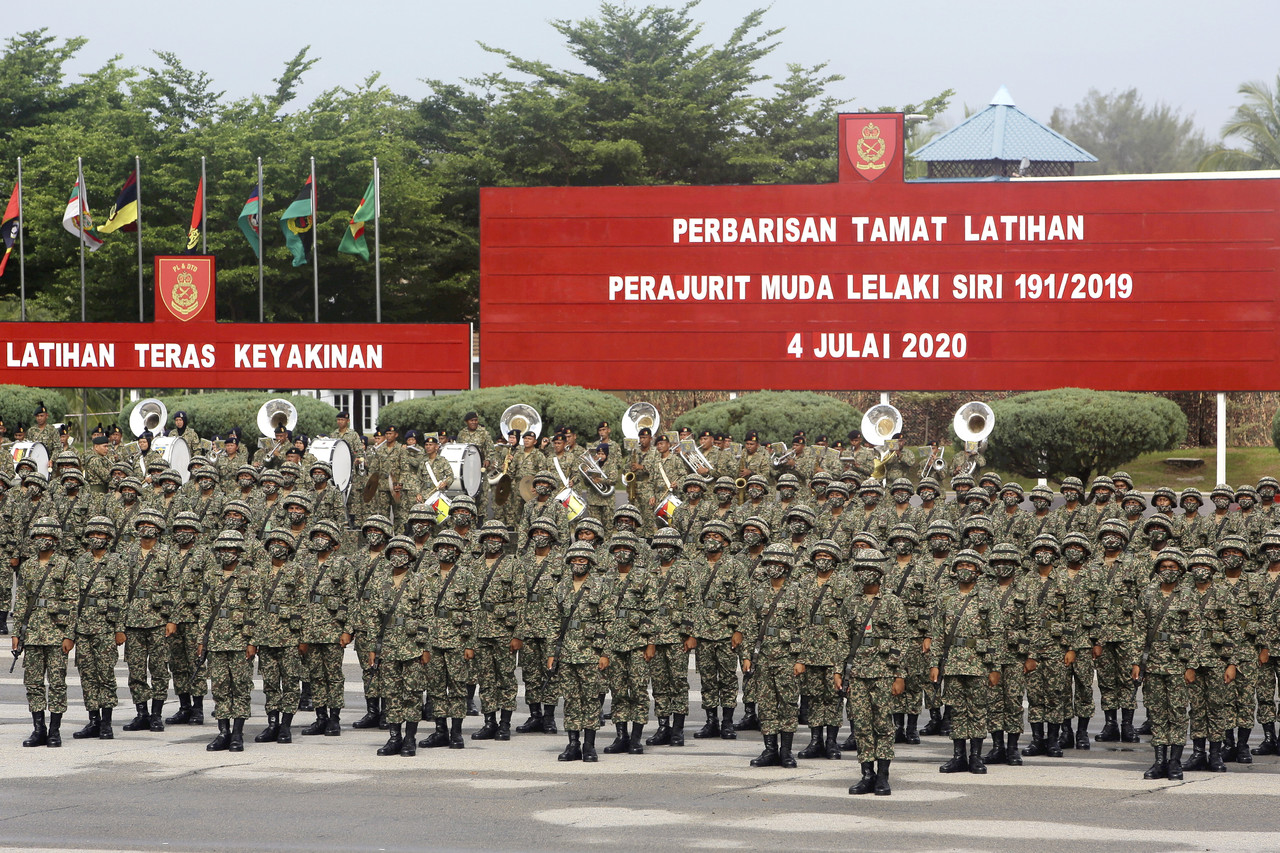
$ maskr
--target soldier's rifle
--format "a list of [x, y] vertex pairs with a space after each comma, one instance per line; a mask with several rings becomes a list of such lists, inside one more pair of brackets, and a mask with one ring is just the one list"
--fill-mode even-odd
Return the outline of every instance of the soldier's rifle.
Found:
[[945, 638], [942, 652], [939, 657], [937, 666], [938, 672], [937, 683], [939, 687], [939, 694], [941, 694], [945, 675], [946, 664], [964, 613], [968, 606], [977, 596], [976, 589], [964, 599], [952, 623], [950, 630]]

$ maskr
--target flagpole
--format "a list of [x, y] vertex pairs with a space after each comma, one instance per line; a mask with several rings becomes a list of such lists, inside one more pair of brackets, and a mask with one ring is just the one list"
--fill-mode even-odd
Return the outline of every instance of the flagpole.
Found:
[[202, 254], [207, 255], [207, 237], [206, 214], [207, 206], [205, 198], [205, 192], [208, 188], [205, 186], [206, 174], [206, 158], [202, 154], [201, 161], [201, 177], [200, 181], [201, 193], [201, 230]]
[[136, 229], [137, 239], [138, 280], [139, 284], [139, 322], [145, 322], [144, 305], [145, 301], [143, 272], [142, 217], [143, 209], [141, 191], [140, 157], [135, 154], [135, 188], [137, 211]]
[[263, 207], [264, 201], [263, 194], [263, 176], [262, 157], [257, 157], [257, 171], [258, 185], [257, 189], [259, 208], [257, 216], [259, 292], [259, 323], [264, 322], [264, 272], [263, 249]]
[[80, 283], [81, 305], [81, 322], [86, 321], [85, 249], [86, 234], [85, 229], [86, 209], [84, 180], [83, 175], [82, 158], [77, 156], [77, 193], [80, 252]]
[[377, 157], [373, 157], [374, 175], [374, 250], [375, 272], [375, 288], [376, 322], [381, 323], [380, 259], [380, 234], [379, 230], [380, 210], [380, 171]]
[[25, 263], [23, 229], [24, 225], [23, 216], [22, 157], [17, 157], [17, 170], [19, 211], [18, 217], [19, 225], [19, 249], [20, 259], [19, 264], [20, 274], [20, 320], [26, 321], [25, 288]]
[[318, 257], [317, 246], [318, 212], [318, 196], [315, 178], [315, 159], [313, 155], [310, 159], [310, 175], [312, 210], [312, 248], [313, 270], [314, 318], [314, 322], [319, 323]]

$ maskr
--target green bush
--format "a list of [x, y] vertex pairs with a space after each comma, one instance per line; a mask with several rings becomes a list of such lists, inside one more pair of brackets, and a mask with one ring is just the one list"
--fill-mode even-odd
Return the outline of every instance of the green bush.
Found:
[[8, 430], [7, 436], [9, 441], [19, 424], [31, 425], [35, 423], [34, 412], [38, 403], [43, 402], [49, 412], [49, 424], [66, 421], [66, 402], [60, 391], [49, 389], [16, 385], [0, 385], [0, 415]]
[[589, 441], [595, 437], [597, 424], [602, 421], [610, 422], [615, 440], [621, 440], [620, 418], [628, 405], [614, 395], [577, 386], [543, 385], [515, 385], [480, 389], [454, 394], [396, 402], [382, 408], [379, 419], [381, 426], [395, 424], [402, 434], [407, 429], [454, 434], [464, 428], [463, 417], [469, 411], [476, 411], [482, 423], [497, 440], [502, 412], [515, 403], [527, 404], [539, 412], [543, 422], [542, 435], [548, 435], [556, 425], [568, 425]]
[[1171, 450], [1186, 436], [1187, 420], [1180, 408], [1168, 399], [1148, 394], [1068, 388], [1022, 394], [992, 403], [995, 421], [986, 456], [991, 467], [1030, 477], [1044, 477], [1059, 482], [1069, 475], [1088, 482], [1095, 472], [1108, 473], [1143, 453]]
[[849, 404], [830, 396], [806, 391], [762, 391], [743, 395], [733, 400], [706, 403], [683, 414], [670, 427], [664, 422], [662, 429], [688, 427], [696, 432], [703, 429], [730, 434], [737, 441], [741, 441], [747, 430], [758, 430], [762, 444], [780, 440], [789, 443], [794, 431], [804, 430], [811, 445], [821, 433], [828, 435], [832, 443], [845, 438], [849, 431], [860, 428], [863, 413]]
[[[166, 406], [169, 418], [166, 428], [171, 427], [174, 413], [180, 410], [187, 412], [190, 418], [190, 425], [204, 439], [226, 435], [234, 426], [242, 427], [244, 443], [254, 448], [260, 435], [256, 418], [260, 406], [274, 396], [263, 392], [217, 392], [205, 394], [177, 395], [157, 398]], [[307, 396], [281, 397], [290, 401], [299, 411], [294, 433], [304, 433], [312, 437], [334, 432], [336, 411], [332, 405]], [[119, 423], [129, 439], [129, 416], [137, 403], [127, 403], [122, 411]]]

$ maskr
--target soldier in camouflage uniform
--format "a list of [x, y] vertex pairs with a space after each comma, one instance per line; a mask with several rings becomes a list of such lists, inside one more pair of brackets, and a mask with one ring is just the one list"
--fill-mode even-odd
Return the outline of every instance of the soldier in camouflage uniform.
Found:
[[511, 495], [503, 506], [503, 522], [514, 529], [524, 517], [525, 502], [520, 487], [523, 480], [547, 471], [549, 466], [545, 455], [536, 447], [537, 435], [531, 431], [526, 431], [521, 437], [519, 447], [511, 450], [511, 461], [507, 469], [513, 484]]
[[[172, 624], [174, 597], [170, 548], [159, 541], [163, 519], [155, 510], [145, 509], [137, 514], [134, 525], [138, 540], [123, 550], [122, 558], [131, 573], [125, 605], [125, 659], [128, 666], [130, 691], [137, 713], [134, 719], [122, 728], [126, 731], [164, 731], [162, 711], [170, 675], [166, 633], [174, 633], [167, 626]], [[150, 715], [147, 710], [148, 700], [151, 706]]]
[[652, 644], [655, 651], [648, 665], [655, 711], [659, 723], [657, 731], [644, 741], [646, 745], [684, 746], [684, 725], [688, 710], [688, 649], [686, 645], [691, 627], [686, 620], [687, 606], [691, 582], [688, 564], [682, 557], [683, 544], [675, 531], [669, 529], [658, 532], [654, 537], [652, 570], [656, 584], [655, 597], [657, 604], [652, 616], [653, 625]]
[[991, 689], [989, 716], [993, 747], [983, 758], [985, 764], [1003, 764], [1018, 766], [1024, 764], [1017, 744], [1023, 731], [1023, 700], [1027, 685], [1026, 668], [1030, 636], [1027, 620], [1027, 597], [1025, 585], [1020, 582], [1022, 555], [1017, 547], [1009, 543], [1000, 543], [993, 548], [990, 561], [996, 582], [992, 591], [1000, 607], [1003, 629], [1003, 642], [1000, 648], [1001, 666], [1000, 684]]
[[703, 527], [709, 519], [715, 505], [705, 499], [706, 481], [699, 475], [691, 473], [685, 476], [680, 483], [680, 487], [683, 503], [676, 509], [669, 525], [679, 533], [686, 546], [696, 544], [700, 539], [700, 535]]
[[945, 512], [942, 505], [936, 503], [941, 494], [941, 488], [938, 480], [932, 477], [924, 477], [918, 483], [915, 490], [921, 501], [921, 506], [912, 508], [909, 520], [916, 530], [918, 536], [922, 541], [930, 524], [935, 520], [945, 518]]
[[198, 609], [204, 582], [216, 565], [212, 552], [199, 541], [200, 524], [193, 512], [182, 512], [175, 517], [172, 535], [173, 540], [171, 569], [174, 603], [169, 618], [175, 630], [167, 636], [170, 667], [175, 694], [179, 697], [179, 710], [165, 720], [166, 724], [183, 724], [200, 725], [204, 722], [203, 702], [206, 686], [203, 672], [197, 672], [196, 662], [199, 637]]
[[460, 728], [466, 712], [467, 686], [474, 683], [471, 670], [474, 657], [479, 584], [469, 560], [462, 555], [463, 541], [454, 531], [442, 531], [432, 543], [433, 563], [422, 567], [423, 583], [423, 605], [428, 613], [430, 660], [428, 664], [426, 685], [436, 717], [436, 731], [418, 744], [426, 748], [446, 746], [452, 749], [465, 748]]
[[[1198, 624], [1201, 643], [1189, 663], [1195, 670], [1195, 680], [1189, 683], [1190, 731], [1194, 751], [1184, 770], [1208, 770], [1212, 772], [1227, 772], [1222, 753], [1225, 733], [1232, 720], [1230, 688], [1237, 675], [1238, 651], [1240, 647], [1240, 621], [1233, 594], [1214, 579], [1223, 573], [1218, 558], [1208, 549], [1197, 549], [1186, 561], [1194, 585], [1192, 607]], [[1206, 755], [1206, 740], [1209, 748]]]
[[1051, 511], [1048, 525], [1045, 531], [1053, 535], [1060, 541], [1067, 533], [1080, 530], [1084, 527], [1083, 506], [1084, 485], [1082, 481], [1075, 477], [1065, 477], [1058, 489], [1064, 500], [1064, 505]]
[[[696, 653], [696, 664], [701, 682], [702, 706], [707, 712], [707, 723], [693, 736], [697, 739], [716, 737], [735, 739], [733, 716], [737, 701], [738, 682], [737, 678], [738, 656], [743, 639], [743, 624], [747, 617], [745, 610], [752, 589], [743, 564], [729, 556], [725, 550], [733, 532], [724, 523], [712, 522], [704, 527], [702, 535], [702, 553], [690, 558], [690, 600], [686, 618], [690, 626], [687, 648]], [[717, 716], [722, 708], [723, 722]]]
[[902, 649], [901, 669], [906, 690], [890, 699], [895, 726], [895, 742], [917, 744], [921, 741], [917, 728], [922, 694], [928, 682], [927, 640], [931, 610], [937, 595], [937, 586], [926, 556], [918, 554], [920, 543], [915, 527], [909, 524], [898, 524], [890, 530], [887, 544], [891, 553], [890, 561], [885, 567], [884, 588], [902, 602], [912, 638]]
[[827, 485], [822, 496], [824, 503], [816, 518], [815, 531], [819, 539], [831, 540], [839, 546], [840, 550], [837, 556], [843, 559], [850, 553], [849, 546], [850, 531], [846, 520], [853, 517], [853, 513], [848, 511], [849, 487], [840, 481], [834, 481]]
[[93, 438], [92, 451], [86, 460], [84, 466], [84, 473], [91, 498], [100, 499], [107, 494], [110, 477], [110, 469], [112, 462], [109, 450], [109, 439], [104, 435], [98, 435]]
[[795, 552], [797, 566], [804, 565], [810, 546], [820, 538], [815, 529], [816, 515], [808, 505], [798, 504], [789, 509], [784, 517], [784, 533], [776, 538], [778, 544], [785, 544]]
[[118, 704], [115, 666], [118, 656], [117, 646], [124, 641], [123, 626], [120, 621], [128, 585], [128, 571], [118, 557], [109, 551], [114, 539], [114, 528], [105, 516], [90, 517], [86, 527], [85, 548], [74, 563], [79, 589], [76, 629], [76, 663], [79, 670], [84, 701], [89, 717], [89, 724], [72, 734], [75, 739], [95, 738], [113, 740], [112, 709]]
[[151, 494], [147, 496], [147, 505], [161, 513], [165, 519], [167, 527], [171, 525], [178, 512], [185, 507], [186, 502], [178, 497], [178, 490], [181, 484], [181, 475], [175, 470], [170, 468], [157, 473], [153, 479], [160, 490], [159, 495]]
[[1247, 552], [1253, 563], [1249, 570], [1260, 569], [1266, 567], [1261, 552], [1261, 540], [1264, 533], [1272, 526], [1270, 518], [1258, 511], [1258, 493], [1252, 485], [1244, 484], [1237, 488], [1234, 498], [1239, 507], [1240, 520], [1244, 530], [1243, 536], [1248, 546]]
[[538, 471], [533, 477], [534, 499], [524, 505], [517, 530], [517, 551], [523, 553], [528, 545], [530, 525], [536, 520], [547, 519], [556, 525], [559, 539], [564, 541], [569, 539], [569, 523], [566, 508], [552, 497], [555, 481], [554, 476], [545, 471]]
[[424, 591], [425, 573], [411, 571], [418, 556], [417, 549], [408, 536], [394, 536], [387, 545], [387, 560], [379, 562], [376, 576], [371, 583], [376, 593], [366, 613], [370, 621], [364, 630], [376, 639], [367, 661], [377, 672], [387, 704], [388, 741], [376, 751], [379, 756], [401, 755], [409, 758], [416, 754], [416, 739], [424, 677], [423, 667], [429, 665], [431, 654], [427, 647], [429, 614], [427, 597]]
[[[1100, 742], [1115, 742], [1136, 743], [1139, 739], [1132, 724], [1136, 704], [1136, 690], [1130, 674], [1125, 650], [1136, 641], [1132, 636], [1138, 607], [1143, 591], [1149, 580], [1139, 558], [1127, 550], [1129, 532], [1127, 522], [1120, 520], [1109, 520], [1100, 527], [1099, 537], [1102, 555], [1094, 558], [1094, 570], [1100, 578], [1099, 612], [1097, 622], [1096, 673], [1105, 721], [1103, 729], [1095, 738]], [[1117, 726], [1117, 711], [1122, 719]]]
[[558, 757], [559, 761], [598, 761], [594, 738], [600, 723], [599, 697], [602, 687], [601, 674], [611, 665], [606, 642], [613, 613], [610, 581], [591, 570], [597, 558], [595, 551], [583, 543], [573, 543], [564, 556], [569, 569], [555, 589], [554, 596], [557, 631], [546, 662], [549, 671], [558, 673], [558, 690], [565, 695], [565, 726], [568, 739], [567, 747]]
[[26, 431], [25, 440], [43, 444], [50, 458], [60, 451], [61, 443], [58, 430], [48, 423], [48, 410], [43, 401], [39, 401], [34, 411], [35, 424], [29, 427]]
[[300, 701], [300, 685], [303, 675], [299, 649], [302, 624], [302, 583], [300, 569], [294, 558], [296, 539], [288, 530], [272, 530], [265, 539], [268, 561], [255, 566], [258, 607], [254, 615], [254, 638], [258, 651], [258, 674], [262, 681], [268, 725], [254, 738], [255, 742], [292, 743], [292, 722]]
[[317, 461], [311, 465], [309, 473], [311, 484], [311, 491], [310, 495], [312, 508], [309, 519], [312, 523], [326, 519], [331, 521], [341, 529], [345, 529], [348, 522], [347, 511], [342, 493], [333, 482], [333, 470], [328, 462]]
[[1030, 535], [1031, 523], [1031, 516], [1020, 508], [1024, 498], [1024, 493], [1020, 484], [1012, 481], [1000, 487], [998, 494], [1001, 508], [992, 510], [993, 534], [994, 544], [1007, 543], [1012, 544], [1020, 550], [1025, 550], [1034, 537]]
[[[932, 629], [932, 613], [938, 598], [944, 594], [954, 591], [954, 576], [952, 572], [952, 556], [958, 538], [953, 524], [945, 518], [932, 522], [926, 532], [925, 543], [927, 554], [924, 558], [927, 575], [932, 581], [935, 599], [930, 602], [928, 631]], [[951, 732], [951, 713], [943, 706], [937, 682], [929, 678], [924, 687], [924, 704], [929, 713], [930, 719], [920, 733], [926, 736], [942, 735], [949, 736]]]
[[488, 483], [488, 477], [494, 467], [493, 439], [486, 427], [480, 425], [478, 413], [471, 410], [464, 415], [464, 428], [458, 431], [456, 442], [475, 445], [480, 455], [481, 469], [480, 490], [475, 497], [481, 518], [487, 518], [490, 510], [491, 488]]
[[980, 573], [985, 573], [985, 558], [971, 550], [960, 550], [952, 559], [952, 570], [956, 579], [956, 590], [941, 595], [934, 613], [930, 631], [931, 680], [946, 680], [940, 694], [953, 712], [953, 758], [939, 769], [945, 773], [964, 772], [981, 774], [986, 772], [981, 749], [989, 727], [986, 713], [988, 689], [999, 686], [1003, 639], [1003, 624], [999, 604], [992, 591], [977, 584]]
[[369, 613], [376, 590], [373, 580], [382, 561], [386, 559], [385, 548], [392, 535], [391, 519], [375, 513], [366, 519], [360, 531], [367, 547], [351, 560], [352, 581], [349, 588], [351, 596], [348, 612], [349, 623], [354, 629], [354, 640], [356, 656], [361, 665], [363, 688], [367, 709], [365, 715], [353, 723], [353, 728], [362, 729], [379, 727], [381, 714], [381, 697], [380, 682], [368, 664], [375, 640], [366, 630], [372, 618]]
[[198, 493], [192, 496], [180, 509], [193, 512], [202, 525], [210, 524], [221, 516], [225, 500], [223, 496], [216, 488], [216, 471], [212, 468], [207, 467], [196, 469], [193, 478], [198, 488]]
[[1225, 575], [1214, 581], [1214, 586], [1229, 594], [1233, 601], [1238, 619], [1236, 634], [1237, 677], [1228, 687], [1228, 719], [1222, 754], [1222, 761], [1252, 764], [1252, 756], [1248, 744], [1254, 722], [1255, 696], [1259, 679], [1259, 664], [1265, 648], [1269, 657], [1270, 634], [1274, 630], [1267, 625], [1266, 588], [1258, 573], [1244, 571], [1248, 563], [1248, 542], [1241, 536], [1226, 536], [1218, 543], [1217, 554]]
[[259, 585], [255, 582], [254, 567], [242, 560], [244, 537], [237, 531], [223, 531], [215, 540], [212, 546], [217, 565], [206, 579], [199, 612], [201, 635], [197, 653], [208, 661], [208, 672], [215, 704], [213, 713], [218, 722], [219, 733], [206, 747], [207, 751], [243, 751], [243, 725], [251, 715], [252, 661], [256, 654], [254, 643], [254, 616], [260, 608]]
[[550, 520], [538, 520], [530, 526], [530, 549], [520, 559], [520, 573], [524, 579], [524, 606], [514, 637], [519, 641], [519, 660], [526, 699], [531, 716], [516, 728], [519, 733], [541, 732], [556, 734], [555, 711], [558, 698], [545, 667], [558, 631], [554, 593], [563, 572], [563, 561], [556, 545], [559, 530]]
[[1178, 505], [1184, 512], [1174, 517], [1174, 528], [1175, 540], [1183, 552], [1188, 554], [1199, 548], [1209, 547], [1212, 529], [1207, 518], [1200, 514], [1204, 501], [1201, 493], [1198, 489], [1188, 488], [1183, 490], [1179, 496]]
[[841, 699], [835, 677], [848, 656], [846, 621], [843, 617], [845, 606], [856, 593], [855, 586], [848, 573], [836, 573], [843, 553], [836, 541], [818, 540], [807, 555], [814, 571], [798, 578], [803, 587], [804, 622], [805, 672], [801, 678], [801, 690], [807, 705], [807, 722], [811, 735], [810, 743], [798, 753], [797, 758], [827, 758], [836, 761], [842, 756], [837, 736], [842, 723]]
[[657, 577], [637, 558], [638, 542], [634, 534], [623, 532], [614, 535], [608, 542], [608, 553], [615, 570], [609, 575], [612, 585], [608, 592], [614, 617], [607, 623], [606, 651], [610, 664], [605, 674], [607, 684], [613, 698], [612, 716], [617, 732], [616, 739], [602, 750], [608, 754], [643, 754], [642, 735], [648, 719], [649, 699], [648, 695], [649, 663], [657, 652], [652, 640], [655, 632], [653, 614], [657, 607]]
[[480, 697], [485, 714], [484, 726], [470, 736], [475, 740], [493, 739], [506, 742], [511, 736], [511, 717], [516, 705], [517, 687], [515, 675], [516, 654], [522, 644], [514, 636], [526, 604], [527, 589], [519, 558], [505, 554], [510, 537], [505, 526], [498, 519], [484, 522], [479, 534], [482, 555], [474, 568], [478, 582], [476, 624], [474, 634], [476, 641], [474, 668], [478, 680]]
[[87, 520], [91, 513], [92, 500], [85, 487], [85, 477], [80, 471], [72, 469], [64, 472], [61, 476], [61, 493], [53, 496], [54, 509], [61, 528], [61, 545], [65, 556], [72, 560], [83, 551], [83, 537]]
[[[1260, 745], [1251, 750], [1252, 755], [1280, 755], [1280, 744], [1277, 740], [1276, 731], [1277, 708], [1276, 701], [1276, 689], [1280, 676], [1280, 655], [1270, 655], [1269, 646], [1265, 655], [1260, 652], [1256, 679], [1257, 719], [1264, 732], [1264, 738]], [[1275, 629], [1277, 622], [1277, 610], [1280, 606], [1280, 531], [1271, 530], [1264, 534], [1261, 541], [1261, 547], [1264, 570], [1255, 574], [1258, 593], [1259, 618], [1271, 627], [1270, 643], [1276, 644]]]
[[342, 664], [344, 650], [351, 642], [354, 631], [351, 616], [356, 598], [353, 591], [354, 575], [349, 560], [338, 553], [341, 541], [341, 530], [332, 520], [321, 520], [314, 525], [306, 542], [306, 550], [298, 556], [300, 578], [302, 623], [300, 651], [315, 705], [316, 720], [301, 731], [303, 735], [341, 736], [340, 710], [345, 706], [345, 686]]
[[[1097, 475], [1090, 484], [1085, 505], [1078, 517], [1079, 523], [1069, 532], [1080, 532], [1091, 541], [1096, 540], [1097, 532], [1101, 524], [1108, 519], [1119, 518], [1123, 515], [1117, 501], [1113, 500], [1114, 494], [1114, 483], [1108, 475]], [[1065, 539], [1065, 533], [1058, 538]]]
[[[66, 667], [67, 657], [74, 645], [74, 635], [78, 614], [80, 585], [75, 569], [65, 556], [57, 552], [60, 527], [56, 518], [42, 515], [30, 525], [29, 534], [31, 555], [22, 561], [15, 574], [18, 617], [12, 648], [23, 652], [23, 681], [34, 727], [31, 736], [22, 742], [24, 747], [61, 747], [60, 722], [67, 709]], [[45, 721], [46, 709], [50, 713], [47, 728]]]
[[[1088, 562], [1093, 549], [1092, 541], [1080, 532], [1066, 535], [1061, 544], [1063, 568], [1067, 585], [1079, 604], [1077, 623], [1084, 646], [1077, 649], [1075, 659], [1067, 665], [1066, 713], [1061, 732], [1061, 744], [1063, 748], [1089, 749], [1088, 724], [1093, 714], [1094, 655], [1101, 652], [1099, 641], [1099, 608], [1104, 595], [1102, 574], [1098, 564]], [[1121, 533], [1122, 522], [1116, 517], [1102, 521], [1102, 525], [1108, 525], [1109, 535]], [[1077, 725], [1073, 736], [1070, 717], [1075, 717]]]

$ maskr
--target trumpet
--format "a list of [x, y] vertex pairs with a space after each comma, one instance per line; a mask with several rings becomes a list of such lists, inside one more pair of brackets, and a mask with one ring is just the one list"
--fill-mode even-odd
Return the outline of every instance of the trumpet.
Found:
[[491, 474], [486, 478], [489, 485], [495, 486], [505, 478], [509, 476], [509, 466], [516, 449], [512, 448], [508, 450], [504, 460], [503, 465], [501, 469]]
[[588, 456], [584, 456], [578, 467], [579, 471], [590, 486], [602, 497], [609, 497], [615, 492], [615, 486], [607, 481], [607, 477], [596, 461]]

